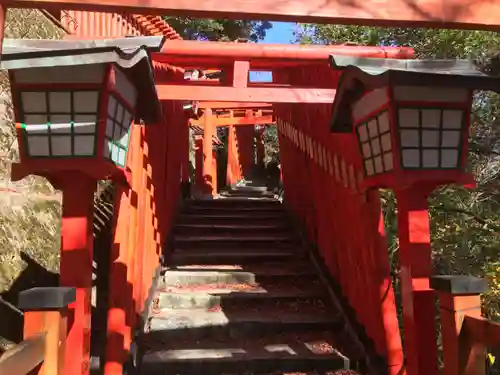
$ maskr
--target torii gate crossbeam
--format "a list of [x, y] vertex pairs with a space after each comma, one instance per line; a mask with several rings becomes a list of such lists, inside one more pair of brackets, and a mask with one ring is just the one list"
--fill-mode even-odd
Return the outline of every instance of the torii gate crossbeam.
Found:
[[389, 1], [367, 0], [360, 2], [347, 2], [343, 0], [291, 0], [274, 2], [266, 0], [201, 1], [197, 0], [124, 0], [93, 0], [89, 1], [75, 0], [1, 0], [0, 5], [11, 7], [55, 8], [93, 11], [132, 12], [143, 14], [175, 15], [205, 18], [223, 18], [286, 21], [299, 22], [367, 25], [397, 27], [422, 27], [500, 30], [500, 3], [495, 0], [478, 1], [474, 0], [393, 0]]

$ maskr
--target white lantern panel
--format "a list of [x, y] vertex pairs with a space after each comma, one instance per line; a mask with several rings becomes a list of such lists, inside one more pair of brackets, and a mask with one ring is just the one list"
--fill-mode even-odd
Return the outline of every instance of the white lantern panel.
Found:
[[458, 150], [448, 149], [443, 149], [445, 150], [441, 150], [441, 167], [444, 168], [456, 168], [458, 165], [458, 160], [459, 154]]
[[[132, 122], [132, 114], [127, 110], [125, 110], [124, 116], [122, 124], [123, 127], [127, 129], [131, 126]], [[295, 139], [297, 135], [295, 131], [294, 137]]]
[[393, 170], [394, 167], [393, 162], [393, 157], [392, 152], [388, 152], [383, 155], [384, 169], [385, 171], [389, 171]]
[[71, 141], [71, 137], [72, 136], [69, 135], [65, 136], [54, 136], [50, 137], [51, 145], [51, 154], [54, 156], [71, 156], [72, 154]]
[[94, 154], [95, 140], [95, 136], [91, 135], [77, 135], [74, 139], [74, 152], [75, 156], [93, 156]]
[[64, 123], [52, 124], [51, 122], [50, 129], [50, 133], [53, 134], [71, 134], [72, 128], [71, 123]]
[[[47, 115], [43, 114], [29, 114], [25, 115], [24, 116], [24, 124], [29, 125], [36, 125], [47, 124], [48, 120], [48, 119]], [[44, 125], [45, 129], [48, 126]]]
[[38, 125], [26, 125], [25, 127], [26, 133], [27, 131], [28, 136], [35, 135], [44, 134], [48, 134], [48, 125], [46, 124], [40, 124]]
[[414, 168], [415, 168], [420, 166], [420, 150], [410, 149], [405, 149], [403, 150], [402, 151], [402, 161], [403, 167]]
[[91, 122], [89, 123], [75, 123], [74, 126], [74, 132], [77, 134], [95, 134], [96, 132], [96, 127], [95, 123]]
[[442, 147], [458, 147], [460, 143], [460, 132], [461, 131], [458, 130], [454, 131], [443, 131], [442, 134], [442, 141], [441, 143]]
[[460, 129], [462, 128], [463, 120], [463, 111], [461, 110], [444, 110], [443, 113], [443, 128], [448, 129]]
[[114, 144], [113, 143], [111, 150], [111, 160], [116, 163], [118, 161], [118, 157], [119, 147]]
[[435, 149], [424, 149], [426, 150], [422, 150], [422, 161], [423, 165], [421, 165], [425, 168], [435, 168], [439, 167], [439, 150]]
[[53, 114], [49, 116], [49, 121], [51, 124], [69, 124], [72, 122], [72, 118], [71, 114], [61, 114], [53, 115]]
[[358, 126], [358, 133], [360, 141], [363, 142], [367, 140], [368, 138], [368, 134], [367, 129], [365, 124]]
[[440, 132], [436, 130], [423, 130], [422, 133], [422, 145], [424, 148], [427, 147], [438, 147], [439, 145], [439, 136]]
[[135, 107], [137, 99], [137, 91], [135, 87], [120, 69], [115, 69], [116, 77], [115, 85], [115, 89], [126, 101], [131, 107]]
[[402, 108], [398, 110], [398, 119], [399, 127], [411, 127], [409, 128], [415, 127], [419, 127], [420, 123], [419, 116], [419, 110], [415, 109], [406, 108]]
[[403, 148], [408, 147], [419, 147], [420, 138], [419, 136], [419, 132], [418, 130], [408, 129], [400, 130], [401, 144]]
[[109, 159], [111, 158], [111, 154], [112, 146], [113, 146], [112, 142], [107, 141], [104, 143], [104, 147], [103, 152], [104, 157]]
[[49, 144], [49, 140], [48, 136], [28, 136], [27, 139], [29, 154], [31, 156], [49, 156], [50, 154]]
[[117, 162], [120, 166], [124, 167], [126, 163], [126, 152], [125, 150], [120, 148], [118, 152], [118, 157]]
[[75, 114], [74, 117], [74, 122], [77, 123], [94, 123], [94, 125], [95, 125], [97, 121], [97, 117], [96, 115], [86, 114]]
[[370, 145], [367, 141], [367, 143], [362, 144], [362, 149], [363, 157], [366, 158], [370, 158], [372, 156], [371, 151]]
[[390, 129], [390, 124], [389, 115], [387, 111], [386, 111], [382, 113], [378, 116], [379, 131], [381, 134], [389, 131]]
[[74, 113], [97, 113], [99, 104], [99, 91], [75, 91], [73, 95], [74, 95]]
[[436, 128], [436, 129], [440, 128], [441, 122], [441, 110], [439, 109], [424, 109], [421, 111], [422, 119], [422, 127], [425, 128]]
[[110, 95], [109, 97], [108, 104], [108, 117], [114, 119], [116, 115], [116, 111], [118, 103], [114, 97]]
[[114, 126], [114, 122], [113, 120], [108, 118], [106, 124], [106, 135], [108, 138], [112, 138], [114, 133], [113, 132]]
[[121, 105], [118, 102], [118, 109], [117, 107], [116, 117], [115, 119], [118, 124], [122, 124], [124, 118], [124, 114], [125, 108]]
[[374, 175], [374, 170], [373, 159], [367, 159], [369, 160], [365, 160], [364, 165], [365, 163], [365, 170], [367, 175], [370, 176]]
[[374, 138], [376, 139], [371, 140], [371, 148], [374, 156], [375, 155], [379, 155], [381, 152], [380, 146], [380, 142], [378, 138]]
[[71, 91], [62, 91], [60, 92], [49, 92], [49, 112], [52, 113], [56, 112], [63, 113], [71, 113]]
[[122, 134], [119, 144], [125, 148], [127, 148], [129, 143], [129, 136], [128, 132], [124, 132], [126, 133]]
[[122, 133], [121, 129], [122, 129], [119, 125], [115, 124], [113, 135], [113, 140], [119, 140], [121, 137]]
[[378, 136], [378, 128], [376, 119], [372, 119], [368, 124], [368, 130], [370, 138], [372, 138]]
[[48, 113], [47, 109], [46, 92], [30, 92], [26, 91], [21, 93], [22, 109], [24, 113]]
[[377, 174], [382, 173], [384, 168], [383, 167], [382, 160], [382, 156], [378, 156], [374, 158], [374, 166], [375, 171]]
[[391, 146], [391, 137], [390, 133], [385, 133], [387, 134], [383, 134], [380, 138], [382, 150], [385, 152], [386, 151], [390, 151], [392, 147]]

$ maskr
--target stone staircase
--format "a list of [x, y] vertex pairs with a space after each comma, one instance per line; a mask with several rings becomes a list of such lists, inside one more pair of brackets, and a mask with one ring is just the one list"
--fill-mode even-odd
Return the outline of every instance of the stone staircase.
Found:
[[342, 341], [344, 321], [331, 305], [326, 287], [322, 283], [302, 246], [299, 238], [290, 225], [280, 203], [271, 199], [248, 199], [237, 193], [238, 198], [219, 199], [211, 201], [195, 201], [186, 207], [178, 219], [173, 238], [174, 249], [161, 276], [147, 323], [140, 339], [139, 373], [143, 375], [196, 374], [349, 374], [348, 369], [356, 365], [356, 358], [348, 358], [345, 354], [350, 352], [348, 343]]

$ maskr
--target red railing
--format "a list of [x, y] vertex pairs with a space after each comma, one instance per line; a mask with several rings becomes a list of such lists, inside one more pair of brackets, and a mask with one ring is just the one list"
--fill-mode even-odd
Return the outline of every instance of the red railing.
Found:
[[188, 143], [187, 134], [183, 128], [187, 128], [180, 103], [166, 102], [164, 106], [164, 121], [159, 124], [133, 125], [131, 143], [129, 166], [132, 171], [132, 185], [130, 190], [118, 189], [115, 205], [115, 217], [116, 221], [113, 247], [111, 252], [110, 295], [108, 319], [106, 363], [104, 367], [105, 374], [119, 374], [129, 349], [134, 327], [142, 326], [141, 318], [154, 286], [153, 281], [159, 269], [161, 259], [173, 218], [180, 202], [181, 148], [180, 134], [185, 134]]

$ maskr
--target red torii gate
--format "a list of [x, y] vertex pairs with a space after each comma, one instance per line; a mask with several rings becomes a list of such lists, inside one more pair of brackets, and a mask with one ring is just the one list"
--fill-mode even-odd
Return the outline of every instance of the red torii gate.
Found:
[[[310, 113], [302, 112], [295, 118], [288, 113], [286, 105], [293, 103], [330, 104], [335, 94], [335, 90], [320, 85], [328, 80], [321, 76], [320, 64], [325, 67], [325, 57], [313, 57], [312, 50], [298, 56], [264, 55], [274, 48], [284, 48], [283, 54], [290, 53], [288, 47], [258, 47], [253, 45], [241, 47], [222, 47], [220, 56], [209, 44], [190, 42], [169, 43], [183, 52], [169, 54], [169, 50], [154, 55], [156, 66], [165, 68], [168, 74], [157, 76], [159, 97], [163, 100], [227, 100], [251, 103], [260, 102], [280, 103], [274, 107], [290, 123], [298, 117], [305, 121], [305, 129], [318, 139], [322, 134], [312, 126]], [[171, 2], [166, 10], [164, 1], [154, 0], [145, 3], [139, 0], [120, 1], [116, 0], [96, 0], [91, 2], [47, 0], [11, 0], [1, 1], [0, 30], [3, 30], [5, 7], [61, 7], [65, 9], [136, 12], [154, 14], [166, 13], [200, 16], [207, 15], [215, 17], [240, 17], [243, 13], [248, 18], [260, 19], [293, 20], [399, 26], [429, 26], [489, 29], [499, 29], [498, 24], [500, 5], [493, 2], [474, 3], [461, 1], [447, 2], [430, 0], [421, 5], [417, 4], [409, 5], [402, 1], [394, 1], [384, 8], [376, 1], [367, 1], [361, 9], [340, 1], [334, 1], [324, 4], [318, 0], [305, 3], [297, 0], [277, 5], [263, 1], [250, 2], [239, 0], [225, 4], [194, 1]], [[390, 357], [390, 364], [396, 372], [401, 364], [401, 346], [394, 337], [386, 337], [385, 344], [382, 335], [394, 336], [398, 333], [394, 323], [395, 314], [390, 287], [383, 289], [381, 283], [378, 295], [369, 297], [375, 300], [380, 297], [384, 298], [384, 332], [380, 332], [381, 327], [369, 324], [372, 318], [360, 310], [360, 318], [377, 342], [377, 349]], [[217, 85], [192, 83], [180, 85], [179, 70], [169, 64], [182, 65], [179, 55], [183, 53], [194, 57], [186, 60], [186, 65], [211, 66], [215, 65], [228, 70], [230, 79]], [[347, 157], [336, 163], [334, 171], [330, 159], [325, 157], [324, 149], [312, 149], [312, 138], [308, 136], [306, 149], [311, 156], [319, 157], [320, 163], [347, 188], [357, 189], [356, 174]], [[341, 46], [342, 52], [324, 47], [315, 51], [326, 56], [332, 53], [358, 54], [364, 56], [376, 56], [381, 53], [388, 57], [385, 51], [398, 51], [393, 57], [411, 57], [411, 50], [391, 49], [381, 49], [369, 50], [357, 47]], [[248, 73], [252, 68], [263, 69], [275, 67], [276, 78], [272, 84], [252, 84], [248, 82]], [[110, 357], [115, 363], [107, 367], [107, 373], [119, 373], [121, 356], [119, 352], [125, 344], [114, 341], [110, 345]], [[135, 140], [137, 149], [144, 155], [153, 157], [154, 152], [140, 143], [141, 135], [137, 130]], [[116, 225], [121, 231], [119, 235], [132, 239], [134, 235], [124, 232], [122, 223], [127, 212], [121, 211]], [[142, 303], [147, 286], [144, 279], [138, 281], [142, 283], [134, 299], [138, 304]], [[125, 318], [114, 316], [111, 330], [124, 330]], [[212, 140], [210, 132], [211, 124], [205, 124], [206, 149], [211, 148]], [[378, 277], [385, 277], [386, 260], [380, 258], [374, 261], [384, 275]], [[413, 362], [407, 371], [412, 372], [426, 362], [424, 357], [418, 357], [419, 364]], [[421, 342], [407, 349], [423, 354], [425, 348]], [[174, 128], [181, 134], [188, 127], [184, 120]], [[349, 154], [348, 145], [336, 144], [340, 148], [334, 152]], [[143, 170], [142, 159], [135, 158], [133, 164], [137, 170]], [[346, 293], [351, 295], [362, 290], [353, 284]], [[144, 206], [154, 200], [154, 194], [149, 190]], [[291, 80], [286, 69], [292, 69], [298, 75]], [[150, 275], [152, 263], [149, 258], [144, 263]], [[206, 107], [206, 120], [210, 121], [212, 108]], [[328, 76], [330, 83], [336, 79], [336, 72], [330, 72]], [[320, 108], [318, 118], [326, 119], [325, 110]], [[304, 76], [304, 68], [311, 69], [310, 79]], [[150, 177], [151, 171], [147, 170], [137, 178]], [[197, 51], [206, 45], [205, 56], [200, 56]], [[358, 275], [357, 281], [367, 281], [368, 276]], [[184, 147], [173, 148], [180, 153], [186, 151]], [[313, 186], [317, 194], [324, 186]], [[320, 175], [325, 172], [315, 169], [312, 173]], [[322, 218], [328, 218], [322, 208], [320, 214]], [[359, 305], [361, 301], [357, 297], [352, 303]], [[339, 207], [344, 208], [345, 202], [339, 202]], [[158, 239], [146, 238], [145, 243]], [[384, 247], [371, 244], [375, 249]], [[122, 200], [124, 208], [128, 201]], [[363, 239], [356, 239], [359, 245]], [[344, 254], [348, 259], [352, 254]], [[124, 335], [125, 341], [131, 337]], [[137, 218], [132, 209], [131, 215]]]

